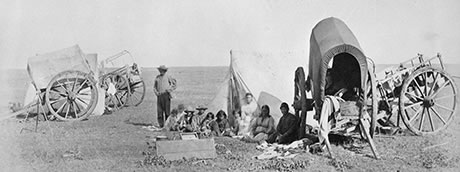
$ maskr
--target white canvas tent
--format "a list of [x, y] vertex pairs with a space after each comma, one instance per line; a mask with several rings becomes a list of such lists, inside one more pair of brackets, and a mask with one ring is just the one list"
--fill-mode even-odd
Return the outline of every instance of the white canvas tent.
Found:
[[[225, 110], [229, 113], [240, 107], [245, 94], [248, 92], [252, 93], [256, 99], [260, 108], [264, 103], [270, 106], [270, 113], [275, 119], [276, 125], [281, 115], [279, 108], [282, 102], [286, 102], [291, 105], [293, 103], [294, 89], [294, 73], [297, 67], [306, 67], [308, 59], [306, 53], [302, 52], [249, 52], [232, 50], [230, 53], [230, 62], [228, 78], [222, 84], [216, 96], [209, 105], [211, 111]], [[312, 118], [313, 112], [308, 113], [307, 123], [316, 127], [316, 125]], [[293, 112], [293, 108], [289, 109]]]

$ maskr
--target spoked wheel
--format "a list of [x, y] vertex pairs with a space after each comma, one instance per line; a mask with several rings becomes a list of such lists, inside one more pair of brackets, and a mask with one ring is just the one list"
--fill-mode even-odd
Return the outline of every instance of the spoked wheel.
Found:
[[301, 121], [300, 125], [299, 134], [299, 138], [303, 138], [305, 134], [306, 129], [306, 125], [307, 105], [306, 92], [305, 85], [306, 87], [305, 78], [305, 73], [302, 67], [298, 67], [296, 71], [295, 70], [294, 89], [294, 106], [296, 110], [296, 115], [301, 117], [300, 118], [300, 122]]
[[61, 120], [67, 121], [76, 120], [81, 120], [87, 117], [93, 111], [96, 106], [97, 100], [97, 88], [95, 80], [88, 74], [84, 73], [80, 71], [72, 71], [65, 71], [60, 73], [53, 78], [46, 89], [45, 96], [46, 103], [49, 110], [55, 117]]
[[444, 71], [430, 67], [426, 67], [416, 71], [408, 77], [403, 86], [399, 101], [400, 114], [407, 128], [417, 135], [431, 134], [439, 131], [445, 129], [452, 120], [455, 114], [457, 97], [457, 89], [453, 79]]
[[366, 98], [365, 102], [366, 106], [365, 107], [368, 114], [370, 118], [370, 128], [368, 131], [370, 132], [370, 136], [373, 137], [375, 132], [376, 126], [376, 116], [378, 111], [377, 100], [376, 82], [374, 74], [368, 73], [368, 78], [367, 80], [365, 92], [367, 100]]
[[144, 82], [140, 76], [136, 76], [138, 77], [133, 77], [131, 81], [130, 79], [130, 94], [128, 98], [128, 103], [125, 105], [130, 106], [137, 106], [142, 103], [143, 100], [145, 95], [145, 86]]
[[110, 108], [116, 109], [120, 108], [126, 104], [129, 98], [129, 91], [130, 87], [127, 78], [121, 75], [108, 75], [104, 80], [106, 83], [106, 96], [105, 105]]

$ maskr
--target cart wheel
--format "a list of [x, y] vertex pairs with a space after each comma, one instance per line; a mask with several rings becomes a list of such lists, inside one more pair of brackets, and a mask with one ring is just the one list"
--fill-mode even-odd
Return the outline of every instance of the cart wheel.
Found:
[[139, 76], [139, 79], [134, 79], [134, 81], [130, 81], [130, 94], [128, 98], [128, 102], [127, 105], [130, 106], [137, 106], [142, 103], [143, 100], [145, 95], [145, 85], [143, 80]]
[[305, 73], [302, 67], [298, 67], [295, 72], [294, 85], [294, 106], [296, 110], [296, 115], [300, 117], [300, 121], [299, 138], [303, 138], [305, 136], [306, 128], [306, 117], [308, 109], [307, 108], [306, 87], [306, 82]]
[[439, 131], [445, 129], [452, 120], [456, 111], [457, 91], [454, 80], [444, 71], [430, 67], [426, 67], [415, 71], [415, 72], [410, 75], [404, 83], [400, 97], [399, 107], [400, 109], [400, 114], [407, 128], [417, 135], [431, 134]]
[[370, 73], [368, 73], [368, 77], [366, 85], [365, 93], [367, 98], [366, 103], [366, 109], [370, 117], [370, 126], [369, 133], [371, 137], [373, 137], [375, 132], [376, 126], [376, 116], [378, 111], [376, 85], [375, 75]]
[[95, 80], [88, 74], [78, 71], [70, 70], [72, 71], [65, 71], [60, 73], [53, 78], [46, 89], [45, 98], [47, 106], [50, 112], [57, 118], [61, 120], [67, 121], [76, 120], [81, 120], [87, 117], [93, 111], [96, 106], [97, 100], [97, 88]]
[[106, 76], [104, 81], [106, 82], [107, 86], [105, 105], [109, 108], [112, 109], [119, 109], [125, 105], [127, 103], [129, 95], [129, 88], [130, 90], [129, 84], [127, 78], [121, 75], [109, 74], [111, 75]]

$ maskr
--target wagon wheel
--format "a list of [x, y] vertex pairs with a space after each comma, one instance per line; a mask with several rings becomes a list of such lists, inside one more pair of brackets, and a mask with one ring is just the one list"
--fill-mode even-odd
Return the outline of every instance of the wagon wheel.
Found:
[[365, 92], [367, 100], [365, 101], [366, 103], [366, 110], [370, 117], [370, 126], [369, 133], [370, 131], [370, 136], [373, 137], [375, 132], [376, 126], [376, 117], [378, 109], [376, 88], [376, 84], [375, 75], [370, 73], [368, 73], [368, 78], [367, 80]]
[[426, 67], [417, 70], [409, 76], [403, 85], [399, 103], [400, 113], [407, 128], [417, 135], [421, 135], [435, 133], [446, 128], [453, 118], [456, 110], [457, 92], [456, 86], [454, 80], [444, 71], [430, 67]]
[[306, 92], [305, 74], [303, 68], [299, 66], [295, 72], [294, 87], [294, 107], [296, 111], [296, 115], [301, 117], [300, 118], [299, 138], [303, 138], [305, 136], [306, 126], [307, 105]]
[[106, 76], [104, 80], [107, 84], [105, 104], [107, 107], [112, 108], [118, 109], [125, 105], [127, 102], [129, 98], [129, 91], [130, 87], [127, 78], [121, 75], [116, 74], [113, 74]]
[[93, 111], [96, 106], [97, 100], [97, 88], [96, 83], [92, 76], [89, 75], [80, 71], [71, 70], [62, 72], [57, 75], [51, 80], [46, 89], [45, 96], [45, 100], [48, 108], [51, 113], [57, 118], [61, 120], [67, 121], [76, 120], [81, 120], [87, 117]]
[[142, 103], [143, 100], [145, 95], [145, 85], [143, 80], [139, 76], [139, 80], [135, 81], [130, 81], [130, 94], [128, 98], [128, 102], [127, 105], [132, 106], [137, 106]]

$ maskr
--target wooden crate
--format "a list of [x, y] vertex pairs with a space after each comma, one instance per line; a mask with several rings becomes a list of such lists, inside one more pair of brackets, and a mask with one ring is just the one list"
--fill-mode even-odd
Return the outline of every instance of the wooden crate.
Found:
[[216, 158], [216, 151], [214, 145], [214, 138], [206, 139], [182, 140], [167, 140], [157, 141], [156, 144], [157, 151], [157, 155], [162, 156], [167, 160], [179, 160], [185, 158], [193, 158], [191, 157], [202, 159]]

